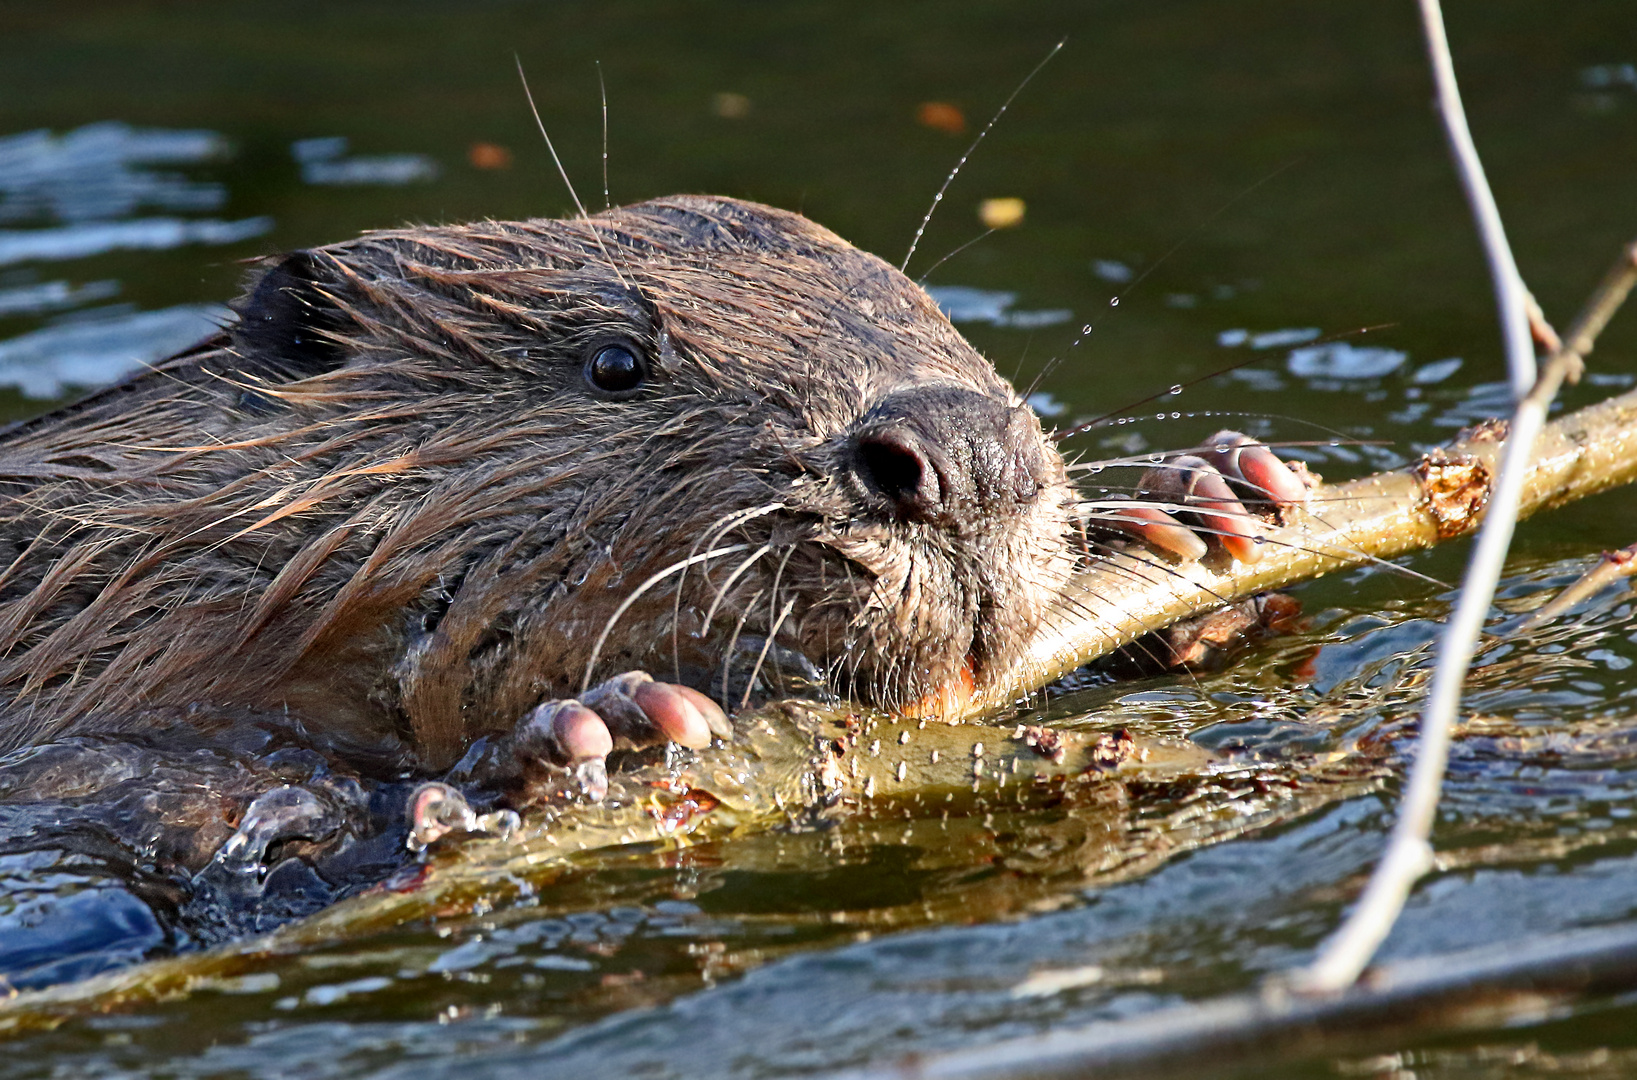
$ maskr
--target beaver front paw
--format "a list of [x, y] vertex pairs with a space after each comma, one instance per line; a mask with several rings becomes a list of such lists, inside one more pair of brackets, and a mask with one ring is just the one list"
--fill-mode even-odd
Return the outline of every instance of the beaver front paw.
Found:
[[[733, 729], [724, 711], [707, 696], [689, 687], [656, 681], [644, 672], [634, 671], [612, 677], [573, 699], [552, 700], [533, 708], [507, 736], [480, 738], [444, 779], [448, 784], [491, 801], [496, 797], [522, 806], [543, 797], [578, 794], [595, 801], [608, 793], [607, 756], [615, 751], [673, 744], [696, 749], [708, 746], [713, 737], [730, 738]], [[574, 786], [567, 792], [562, 790], [563, 769], [567, 768]]]
[[550, 701], [539, 706], [526, 715], [511, 738], [514, 750], [521, 755], [571, 767], [585, 796], [599, 801], [607, 792], [606, 757], [616, 749], [638, 749], [671, 743], [696, 750], [708, 746], [713, 737], [730, 737], [733, 729], [724, 711], [707, 696], [689, 687], [656, 681], [643, 671], [630, 671], [604, 681], [575, 699]]
[[1224, 430], [1212, 436], [1197, 450], [1173, 456], [1145, 472], [1138, 484], [1137, 501], [1105, 516], [1104, 521], [1185, 562], [1200, 559], [1215, 545], [1240, 562], [1255, 562], [1267, 517], [1280, 506], [1304, 503], [1312, 477], [1300, 463], [1286, 463], [1265, 445], [1243, 434]]

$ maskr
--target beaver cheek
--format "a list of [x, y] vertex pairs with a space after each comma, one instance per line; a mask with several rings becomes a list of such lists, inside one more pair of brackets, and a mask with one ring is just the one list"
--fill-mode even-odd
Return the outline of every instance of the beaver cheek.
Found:
[[708, 723], [693, 702], [671, 685], [649, 681], [635, 688], [632, 697], [648, 718], [668, 741], [692, 749], [699, 749], [709, 746], [713, 735]]

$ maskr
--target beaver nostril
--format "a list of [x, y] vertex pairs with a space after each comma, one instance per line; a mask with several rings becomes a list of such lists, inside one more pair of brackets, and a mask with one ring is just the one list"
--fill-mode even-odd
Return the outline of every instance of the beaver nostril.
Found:
[[913, 505], [936, 501], [936, 493], [925, 490], [930, 476], [936, 482], [928, 464], [906, 433], [895, 429], [887, 429], [861, 437], [857, 443], [858, 471], [868, 484], [884, 495], [902, 504]]
[[925, 522], [962, 532], [984, 529], [989, 515], [1018, 513], [1036, 502], [1043, 487], [1052, 480], [1055, 455], [1046, 447], [1032, 412], [1013, 408], [1009, 402], [959, 387], [935, 384], [903, 388], [883, 397], [862, 417], [851, 438], [845, 466], [861, 485], [892, 501], [892, 513], [905, 520]]

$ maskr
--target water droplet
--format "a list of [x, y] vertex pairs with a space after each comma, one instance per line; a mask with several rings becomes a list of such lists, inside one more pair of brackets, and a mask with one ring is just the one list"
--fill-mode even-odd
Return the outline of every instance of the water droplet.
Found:
[[1092, 333], [1094, 328], [1092, 324], [1085, 324], [1082, 328], [1082, 334], [1088, 334]]
[[1116, 296], [1110, 299], [1109, 303], [1110, 307], [1117, 307], [1120, 302], [1120, 298]]
[[1170, 387], [1169, 392], [1172, 395], [1179, 395], [1183, 392], [1184, 388], [1181, 384], [1177, 384]]
[[1104, 471], [1105, 465], [1100, 462], [1099, 463], [1095, 463], [1090, 467], [1089, 472], [1094, 475]]
[[1162, 462], [1164, 457], [1162, 453], [1156, 452], [1148, 454], [1148, 460], [1152, 463], [1158, 464]]
[[1173, 411], [1170, 415], [1170, 419], [1175, 420], [1180, 420], [1183, 415], [1180, 411]]

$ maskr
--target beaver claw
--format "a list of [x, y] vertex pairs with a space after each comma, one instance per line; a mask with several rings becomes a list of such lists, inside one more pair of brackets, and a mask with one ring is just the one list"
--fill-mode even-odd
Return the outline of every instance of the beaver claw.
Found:
[[[444, 787], [458, 795], [456, 787], [522, 801], [575, 794], [562, 788], [562, 766], [568, 769], [578, 794], [597, 802], [608, 793], [607, 756], [616, 750], [675, 744], [690, 748], [708, 747], [713, 737], [731, 738], [732, 726], [723, 710], [703, 694], [685, 686], [657, 682], [643, 672], [633, 670], [604, 681], [575, 699], [552, 700], [535, 707], [504, 737], [479, 739], [444, 777]], [[435, 832], [442, 813], [460, 813], [453, 803], [433, 801], [423, 810], [411, 809], [411, 826], [423, 818]], [[417, 798], [431, 790], [430, 785], [417, 790]]]
[[575, 699], [549, 701], [532, 710], [519, 725], [512, 739], [519, 753], [566, 764], [574, 771], [583, 795], [599, 801], [607, 792], [606, 756], [616, 749], [635, 749], [671, 743], [694, 749], [706, 747], [714, 737], [730, 737], [733, 729], [724, 711], [705, 695], [689, 687], [655, 681], [644, 672], [632, 671], [610, 678]]
[[1137, 497], [1153, 505], [1122, 505], [1118, 514], [1110, 517], [1111, 524], [1186, 562], [1202, 558], [1213, 544], [1246, 564], [1258, 560], [1265, 521], [1257, 514], [1278, 506], [1305, 503], [1308, 486], [1305, 469], [1286, 463], [1261, 442], [1234, 431], [1220, 431], [1205, 442], [1199, 452], [1178, 455], [1148, 470], [1139, 483]]

